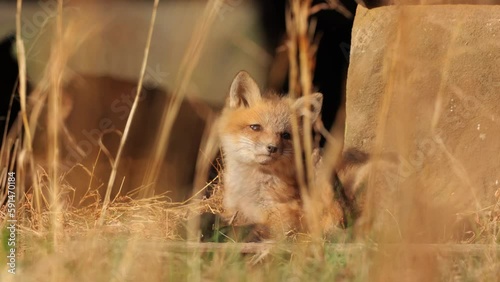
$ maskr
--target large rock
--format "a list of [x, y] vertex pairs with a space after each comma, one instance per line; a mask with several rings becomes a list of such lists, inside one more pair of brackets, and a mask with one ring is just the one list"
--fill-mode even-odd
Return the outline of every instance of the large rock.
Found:
[[358, 0], [357, 2], [362, 5], [369, 8], [385, 6], [392, 5], [429, 5], [450, 4], [468, 4], [485, 5], [489, 5], [500, 4], [499, 0]]
[[433, 6], [393, 6], [368, 10], [359, 6], [354, 25], [347, 85], [347, 113], [345, 139], [345, 149], [357, 149], [371, 154], [373, 169], [367, 185], [366, 219], [381, 230], [385, 238], [391, 241], [397, 240], [433, 242], [452, 238], [456, 217], [478, 213], [478, 222], [487, 221], [488, 212], [499, 199], [494, 196], [500, 185], [500, 6], [437, 5]]

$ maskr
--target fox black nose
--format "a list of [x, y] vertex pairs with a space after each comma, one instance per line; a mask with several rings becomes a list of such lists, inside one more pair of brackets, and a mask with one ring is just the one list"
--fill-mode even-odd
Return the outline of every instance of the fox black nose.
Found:
[[267, 147], [267, 151], [270, 153], [276, 153], [278, 151], [278, 147], [276, 147], [276, 146], [272, 144], [268, 144]]

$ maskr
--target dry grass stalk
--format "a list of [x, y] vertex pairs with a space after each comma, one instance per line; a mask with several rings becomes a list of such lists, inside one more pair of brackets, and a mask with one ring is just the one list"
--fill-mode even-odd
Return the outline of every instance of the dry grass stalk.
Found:
[[[309, 26], [309, 17], [312, 0], [294, 1], [301, 4], [295, 5], [296, 25], [298, 36], [299, 55], [300, 77], [300, 81], [302, 92], [302, 96], [306, 97], [311, 95], [312, 87], [312, 67], [313, 65], [310, 51]], [[303, 144], [303, 148], [305, 155], [305, 161], [308, 189], [307, 191], [303, 191], [304, 205], [306, 208], [306, 215], [310, 226], [311, 232], [317, 236], [321, 235], [317, 219], [319, 218], [318, 209], [312, 208], [317, 205], [316, 199], [313, 194], [314, 176], [314, 166], [312, 158], [313, 143], [311, 134], [312, 130], [312, 122], [310, 116], [304, 115], [303, 128], [304, 135]], [[308, 108], [311, 106], [307, 101], [303, 108]]]
[[[297, 83], [299, 80], [299, 66], [297, 60], [297, 31], [295, 17], [297, 2], [290, 1], [286, 11], [286, 25], [288, 37], [287, 42], [289, 65], [289, 92], [292, 97], [296, 98], [300, 97], [301, 91], [300, 85]], [[297, 172], [297, 179], [301, 192], [307, 191], [306, 182], [304, 172], [304, 166], [300, 156], [302, 151], [301, 142], [298, 138], [293, 138], [293, 144], [295, 156], [294, 160]], [[293, 115], [291, 120], [292, 122], [292, 136], [299, 136], [299, 123], [297, 115]]]
[[[287, 12], [287, 30], [290, 36], [287, 46], [289, 46], [290, 72], [290, 91], [292, 96], [307, 96], [311, 95], [312, 89], [312, 73], [315, 63], [314, 52], [315, 48], [310, 37], [314, 34], [314, 24], [311, 25], [310, 20], [312, 1], [293, 0], [289, 2], [289, 9]], [[294, 138], [295, 162], [298, 171], [297, 175], [305, 212], [307, 224], [312, 235], [318, 239], [322, 237], [320, 224], [318, 220], [321, 216], [322, 205], [321, 204], [321, 189], [315, 188], [316, 180], [315, 164], [313, 162], [313, 141], [310, 132], [312, 132], [312, 124], [310, 116], [306, 115], [302, 121], [302, 129], [304, 133], [302, 141]], [[298, 137], [298, 121], [296, 116], [292, 120], [293, 135]], [[306, 99], [305, 108], [311, 107], [309, 99]], [[305, 157], [305, 167], [303, 166], [302, 155], [303, 150]], [[305, 178], [303, 173], [305, 170]]]
[[214, 119], [216, 118], [211, 115], [207, 119], [207, 124], [200, 147], [196, 164], [196, 171], [195, 175], [194, 184], [192, 188], [192, 193], [193, 197], [199, 194], [202, 190], [206, 188], [206, 180], [211, 166], [217, 168], [215, 164], [212, 163], [216, 156], [218, 152], [219, 148], [217, 132], [213, 125], [215, 124]]
[[[16, 5], [16, 46], [19, 70], [19, 88], [20, 104], [21, 108], [20, 115], [22, 122], [22, 126], [14, 126], [11, 135], [13, 139], [17, 139], [21, 131], [24, 133], [24, 139], [22, 143], [22, 148], [19, 152], [19, 154], [14, 154], [7, 158], [8, 161], [10, 159], [14, 165], [16, 159], [18, 160], [17, 165], [17, 170], [20, 175], [30, 175], [35, 197], [37, 211], [37, 215], [41, 214], [42, 205], [41, 204], [41, 188], [37, 181], [35, 172], [36, 168], [33, 152], [33, 138], [34, 124], [28, 121], [27, 100], [27, 83], [26, 60], [26, 53], [24, 43], [21, 32], [22, 22], [22, 0], [17, 0]], [[18, 192], [21, 197], [24, 196], [27, 179], [27, 177], [20, 177], [18, 183]], [[9, 151], [10, 147], [8, 143], [3, 143], [5, 150]], [[10, 142], [11, 137], [6, 140]]]
[[[196, 26], [181, 64], [176, 80], [171, 102], [163, 115], [161, 122], [162, 125], [153, 150], [152, 157], [145, 179], [145, 184], [155, 183], [158, 177], [161, 165], [165, 156], [169, 141], [173, 125], [180, 109], [181, 104], [186, 94], [186, 91], [194, 70], [198, 63], [202, 51], [212, 25], [217, 16], [219, 4], [219, 0], [210, 0], [207, 4], [204, 12]], [[149, 189], [145, 191], [144, 196], [152, 195]]]
[[19, 75], [19, 90], [21, 110], [21, 116], [25, 130], [27, 142], [25, 142], [29, 152], [31, 151], [32, 139], [29, 129], [29, 125], [28, 120], [26, 102], [27, 98], [26, 60], [26, 54], [24, 44], [22, 37], [21, 31], [22, 23], [21, 25], [22, 5], [23, 0], [17, 0], [16, 28], [16, 44], [18, 57]]
[[67, 58], [67, 54], [63, 47], [63, 0], [58, 0], [56, 23], [56, 32], [55, 41], [51, 50], [51, 65], [49, 69], [50, 83], [50, 88], [48, 96], [48, 112], [47, 116], [48, 132], [48, 164], [49, 174], [50, 196], [52, 239], [54, 246], [58, 248], [58, 238], [62, 230], [60, 218], [62, 209], [59, 197], [60, 193], [59, 172], [59, 166], [60, 162], [59, 153], [59, 128], [61, 116], [60, 115], [60, 103], [62, 95], [61, 91], [64, 68]]
[[[27, 154], [29, 159], [29, 163], [32, 169], [34, 167], [32, 155], [32, 140], [29, 128], [26, 103], [27, 98], [26, 63], [26, 54], [21, 32], [22, 8], [22, 0], [17, 0], [16, 7], [17, 8], [16, 15], [16, 47], [18, 59], [19, 77], [18, 81], [19, 83], [19, 91], [21, 111], [20, 114], [22, 121], [24, 127], [25, 139], [23, 143], [23, 147]], [[37, 199], [37, 203], [40, 203], [40, 191], [38, 187], [35, 187], [35, 195]], [[6, 151], [9, 151], [10, 147], [7, 146], [7, 144], [3, 143]], [[9, 156], [13, 159], [18, 157], [15, 154], [14, 156]], [[21, 179], [21, 185], [24, 181], [24, 179]], [[18, 167], [22, 167], [19, 164]]]
[[144, 52], [144, 54], [137, 90], [132, 107], [129, 114], [125, 128], [123, 133], [115, 160], [113, 164], [104, 200], [101, 216], [98, 222], [98, 225], [102, 225], [104, 221], [107, 207], [109, 204], [111, 192], [113, 188], [118, 168], [121, 158], [124, 146], [128, 137], [131, 125], [137, 108], [145, 74], [149, 55], [149, 51], [151, 44], [159, 1], [160, 0], [155, 0], [153, 6], [152, 14], [149, 28], [147, 40]]

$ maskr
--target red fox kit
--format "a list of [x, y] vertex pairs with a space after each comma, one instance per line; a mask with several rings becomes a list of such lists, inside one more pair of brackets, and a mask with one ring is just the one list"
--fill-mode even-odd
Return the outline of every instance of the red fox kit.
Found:
[[[292, 115], [296, 113], [299, 118], [309, 114], [312, 122], [318, 118], [321, 108], [323, 96], [319, 93], [300, 98], [294, 101], [286, 97], [281, 97], [273, 93], [261, 93], [256, 83], [247, 73], [242, 71], [234, 79], [231, 86], [228, 100], [219, 122], [218, 128], [224, 156], [225, 168], [223, 179], [224, 183], [224, 197], [223, 204], [229, 219], [231, 216], [236, 225], [256, 224], [264, 227], [275, 236], [281, 236], [291, 231], [297, 231], [304, 230], [302, 204], [296, 177], [296, 172], [292, 139]], [[306, 99], [309, 99], [310, 108], [305, 110]]]

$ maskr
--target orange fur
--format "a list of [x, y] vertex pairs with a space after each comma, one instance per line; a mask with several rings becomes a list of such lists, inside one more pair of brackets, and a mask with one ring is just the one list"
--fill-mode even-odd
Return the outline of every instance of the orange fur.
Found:
[[[312, 122], [318, 117], [322, 101], [322, 95], [318, 93], [314, 94], [307, 98], [300, 98], [296, 101], [270, 93], [262, 95], [258, 87], [251, 77], [246, 72], [240, 72], [233, 81], [227, 104], [219, 121], [218, 128], [224, 154], [225, 168], [223, 179], [225, 190], [223, 205], [226, 211], [226, 218], [234, 218], [234, 224], [239, 225], [256, 224], [264, 227], [275, 237], [287, 234], [291, 231], [299, 231], [304, 230], [302, 204], [296, 177], [292, 136], [291, 119], [294, 112], [299, 116], [310, 114]], [[311, 110], [305, 111], [303, 105], [305, 99], [310, 99]]]

